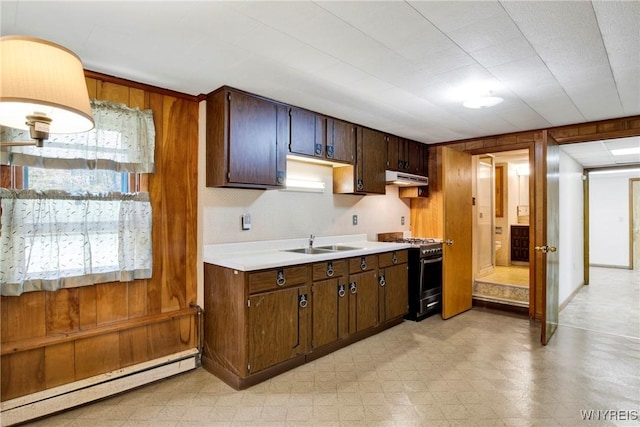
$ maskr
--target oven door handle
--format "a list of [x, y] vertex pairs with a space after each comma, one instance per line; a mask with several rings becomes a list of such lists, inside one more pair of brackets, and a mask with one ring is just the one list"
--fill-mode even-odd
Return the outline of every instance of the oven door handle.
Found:
[[431, 264], [439, 262], [440, 262], [444, 259], [441, 257], [437, 257], [439, 258], [429, 259], [422, 259], [420, 260], [422, 264]]

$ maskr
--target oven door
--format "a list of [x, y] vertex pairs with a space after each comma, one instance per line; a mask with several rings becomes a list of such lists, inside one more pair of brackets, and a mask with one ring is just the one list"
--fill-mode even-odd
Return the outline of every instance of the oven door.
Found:
[[441, 294], [442, 280], [442, 257], [440, 256], [436, 258], [420, 258], [420, 287], [421, 299], [428, 298]]

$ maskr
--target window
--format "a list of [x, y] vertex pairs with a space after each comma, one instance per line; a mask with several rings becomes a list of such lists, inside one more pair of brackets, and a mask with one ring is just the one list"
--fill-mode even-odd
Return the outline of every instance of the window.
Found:
[[[124, 281], [151, 277], [152, 260], [151, 251], [151, 207], [148, 193], [129, 193], [135, 172], [152, 172], [155, 135], [151, 113], [133, 109], [117, 104], [92, 101], [96, 129], [84, 134], [55, 136], [44, 148], [20, 147], [5, 154], [5, 163], [22, 170], [22, 188], [1, 188], [0, 193], [2, 208], [0, 241], [1, 251], [0, 287], [3, 295], [18, 295], [25, 291], [58, 289], [112, 281]], [[21, 136], [16, 130], [8, 130], [13, 133], [11, 140]]]

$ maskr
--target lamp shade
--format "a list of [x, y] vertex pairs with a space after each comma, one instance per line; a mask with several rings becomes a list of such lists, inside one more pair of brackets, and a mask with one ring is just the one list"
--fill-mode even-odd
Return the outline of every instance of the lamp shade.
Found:
[[0, 36], [0, 125], [21, 129], [28, 129], [26, 116], [45, 116], [51, 119], [49, 133], [77, 133], [91, 130], [94, 125], [82, 63], [77, 55], [62, 46], [44, 40], [23, 36]]

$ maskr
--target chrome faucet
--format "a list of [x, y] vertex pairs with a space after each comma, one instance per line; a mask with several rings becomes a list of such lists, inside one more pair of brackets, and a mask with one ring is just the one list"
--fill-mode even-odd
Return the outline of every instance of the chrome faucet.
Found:
[[309, 240], [309, 248], [312, 248], [313, 246], [314, 241], [315, 237], [315, 235], [311, 234]]

